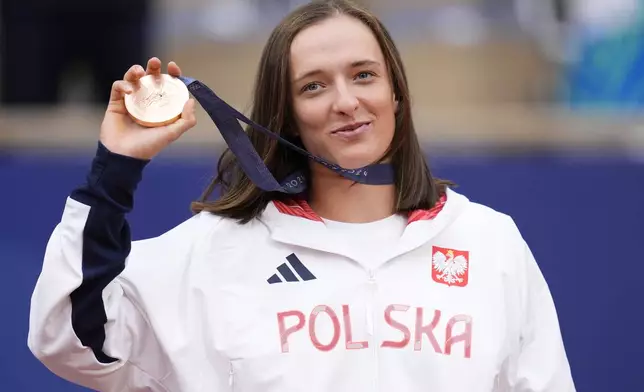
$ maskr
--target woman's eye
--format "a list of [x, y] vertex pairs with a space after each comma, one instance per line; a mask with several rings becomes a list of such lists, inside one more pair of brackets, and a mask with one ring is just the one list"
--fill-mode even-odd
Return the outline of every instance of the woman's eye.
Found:
[[311, 83], [307, 85], [303, 88], [303, 91], [308, 91], [312, 92], [318, 90], [320, 86], [318, 83]]
[[359, 79], [367, 79], [372, 76], [373, 76], [373, 73], [364, 71], [366, 72], [362, 72], [358, 73], [356, 77]]

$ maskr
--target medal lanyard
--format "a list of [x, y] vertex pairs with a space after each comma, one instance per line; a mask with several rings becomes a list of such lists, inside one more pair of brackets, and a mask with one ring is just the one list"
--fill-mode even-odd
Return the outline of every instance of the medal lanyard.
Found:
[[299, 171], [291, 174], [280, 181], [276, 180], [254, 148], [250, 139], [239, 122], [240, 121], [269, 137], [285, 145], [289, 148], [309, 158], [348, 179], [362, 184], [373, 185], [384, 185], [394, 183], [394, 171], [391, 164], [375, 164], [356, 169], [347, 169], [312, 154], [251, 120], [221, 99], [208, 87], [200, 81], [187, 77], [179, 77], [199, 104], [203, 107], [217, 127], [226, 143], [237, 159], [242, 169], [253, 183], [259, 188], [265, 191], [274, 191], [291, 194], [301, 193], [306, 189], [307, 181], [303, 172]]

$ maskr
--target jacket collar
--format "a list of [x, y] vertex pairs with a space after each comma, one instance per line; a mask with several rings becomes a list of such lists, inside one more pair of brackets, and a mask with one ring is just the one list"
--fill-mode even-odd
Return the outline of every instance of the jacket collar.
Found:
[[[311, 208], [305, 200], [293, 200], [286, 201], [274, 201], [269, 204], [260, 219], [268, 228], [272, 239], [282, 243], [340, 255], [356, 260], [356, 251], [351, 245], [351, 239], [346, 236], [340, 237], [333, 231], [328, 229], [323, 221]], [[389, 260], [422, 246], [448, 227], [466, 207], [469, 201], [466, 197], [448, 189], [446, 193], [431, 210], [418, 210], [411, 212], [408, 216], [408, 222], [397, 248], [392, 248], [389, 254], [383, 254], [383, 260]]]

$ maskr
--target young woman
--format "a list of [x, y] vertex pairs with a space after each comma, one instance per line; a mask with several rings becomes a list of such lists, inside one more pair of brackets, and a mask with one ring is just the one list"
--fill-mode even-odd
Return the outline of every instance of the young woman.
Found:
[[[28, 347], [54, 374], [99, 391], [273, 392], [300, 391], [533, 391], [568, 392], [574, 389], [551, 294], [537, 265], [511, 218], [470, 201], [430, 175], [412, 124], [408, 86], [399, 54], [384, 27], [372, 14], [344, 0], [314, 2], [293, 12], [271, 33], [260, 63], [251, 118], [317, 155], [346, 168], [358, 168], [379, 161], [393, 164], [396, 182], [389, 185], [366, 185], [349, 180], [249, 129], [255, 147], [275, 176], [281, 178], [299, 168], [308, 171], [308, 192], [296, 198], [259, 190], [242, 171], [234, 154], [224, 154], [215, 183], [194, 206], [195, 216], [158, 238], [132, 242], [125, 216], [132, 208], [133, 195], [148, 161], [195, 124], [194, 103], [189, 101], [179, 122], [153, 130], [140, 128], [127, 117], [122, 99], [143, 75], [161, 73], [161, 62], [153, 57], [146, 67], [134, 66], [114, 86], [101, 130], [99, 147], [85, 185], [72, 192], [47, 248], [42, 273], [33, 294]], [[214, 187], [221, 186], [223, 195], [213, 202], [207, 198]], [[180, 76], [179, 66], [170, 62], [167, 73]]]

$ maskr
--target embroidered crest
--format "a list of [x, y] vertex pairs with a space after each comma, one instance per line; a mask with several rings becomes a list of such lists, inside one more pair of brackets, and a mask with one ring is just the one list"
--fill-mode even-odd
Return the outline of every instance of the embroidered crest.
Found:
[[432, 278], [435, 282], [445, 284], [449, 286], [465, 287], [468, 283], [469, 271], [469, 252], [452, 249], [432, 246]]

